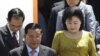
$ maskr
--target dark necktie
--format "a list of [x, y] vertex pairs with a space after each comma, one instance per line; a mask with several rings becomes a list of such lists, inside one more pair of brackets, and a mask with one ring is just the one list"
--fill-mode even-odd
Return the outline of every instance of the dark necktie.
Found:
[[14, 46], [14, 47], [18, 47], [19, 46], [15, 35], [16, 35], [16, 32], [13, 32], [13, 37], [12, 38]]

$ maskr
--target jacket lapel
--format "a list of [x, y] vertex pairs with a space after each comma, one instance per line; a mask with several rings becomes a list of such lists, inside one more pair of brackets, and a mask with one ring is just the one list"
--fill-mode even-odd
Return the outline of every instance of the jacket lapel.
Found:
[[23, 47], [21, 56], [30, 56], [28, 55], [28, 51], [25, 44], [24, 47]]
[[22, 46], [23, 44], [23, 43], [24, 39], [23, 41], [24, 35], [24, 30], [22, 29], [20, 30], [19, 31], [19, 45]]
[[4, 30], [3, 34], [5, 35], [3, 35], [5, 43], [6, 43], [6, 45], [11, 47], [12, 49], [14, 45], [12, 43], [12, 38], [11, 40], [12, 37], [10, 32], [7, 26], [4, 28]]
[[40, 47], [38, 48], [40, 48], [39, 52], [39, 56], [46, 56], [46, 51], [44, 47], [45, 46], [40, 45]]

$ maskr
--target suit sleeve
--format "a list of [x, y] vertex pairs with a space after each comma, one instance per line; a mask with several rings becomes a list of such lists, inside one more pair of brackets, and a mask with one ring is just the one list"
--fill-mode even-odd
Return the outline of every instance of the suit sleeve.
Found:
[[48, 56], [57, 56], [57, 54], [55, 50], [54, 49], [50, 49], [49, 54]]
[[92, 6], [88, 5], [86, 5], [85, 18], [86, 26], [88, 31], [91, 31], [94, 37], [95, 37], [95, 31], [96, 25], [96, 21], [95, 17]]
[[15, 51], [16, 49], [17, 48], [13, 49], [10, 51], [9, 52], [9, 56], [19, 56], [19, 52], [21, 51]]

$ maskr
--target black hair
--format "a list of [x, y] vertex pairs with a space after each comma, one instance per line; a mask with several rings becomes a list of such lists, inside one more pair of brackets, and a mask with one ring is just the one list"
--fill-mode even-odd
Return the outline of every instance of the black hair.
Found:
[[73, 16], [74, 16], [78, 17], [81, 22], [80, 29], [78, 30], [82, 30], [83, 29], [84, 21], [84, 17], [82, 11], [77, 7], [70, 8], [68, 7], [66, 8], [65, 8], [62, 19], [62, 23], [65, 30], [67, 30], [67, 28], [66, 23], [65, 23], [67, 19], [70, 19], [70, 21]]
[[37, 29], [41, 29], [41, 28], [38, 24], [30, 23], [28, 24], [27, 24], [24, 30], [25, 30], [25, 34], [29, 33], [28, 32], [28, 29], [34, 29], [32, 30], [39, 28]]
[[22, 18], [24, 22], [25, 16], [22, 10], [18, 8], [14, 8], [12, 9], [8, 12], [8, 16], [7, 20], [10, 21], [12, 20], [12, 17], [22, 17]]

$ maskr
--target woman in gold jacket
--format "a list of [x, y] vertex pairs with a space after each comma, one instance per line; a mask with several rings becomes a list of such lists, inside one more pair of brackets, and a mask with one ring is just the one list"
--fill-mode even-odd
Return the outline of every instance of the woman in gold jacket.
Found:
[[91, 33], [84, 30], [83, 29], [84, 22], [83, 18], [84, 18], [81, 10], [77, 7], [72, 7], [74, 8], [69, 8], [65, 9], [63, 16], [62, 22], [63, 24], [64, 30], [60, 31], [57, 31], [55, 34], [52, 44], [52, 48], [55, 49], [58, 55], [59, 56], [97, 56], [96, 49], [94, 41], [93, 37], [94, 38]]

